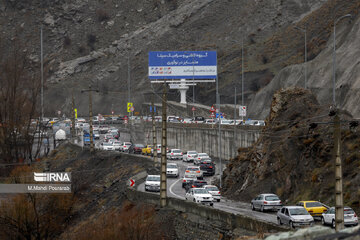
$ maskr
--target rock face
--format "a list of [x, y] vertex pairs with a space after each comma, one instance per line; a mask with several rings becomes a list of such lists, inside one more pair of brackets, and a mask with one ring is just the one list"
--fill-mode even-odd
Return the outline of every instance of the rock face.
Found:
[[[315, 96], [310, 91], [299, 88], [282, 89], [275, 93], [272, 100], [270, 113], [266, 121], [266, 126], [257, 142], [249, 149], [239, 149], [238, 157], [230, 161], [224, 172], [223, 182], [224, 186], [223, 193], [231, 198], [249, 201], [258, 194], [271, 192], [279, 195], [282, 200], [289, 204], [293, 204], [300, 200], [321, 200], [328, 205], [334, 205], [334, 183], [333, 132], [332, 119], [328, 116], [329, 108], [319, 105]], [[360, 179], [359, 169], [360, 159], [360, 134], [349, 130], [349, 126], [346, 120], [352, 118], [348, 113], [342, 112], [340, 118], [344, 120], [342, 132], [342, 151], [344, 182], [344, 203], [359, 210], [359, 195], [355, 197]]]
[[[5, 7], [1, 8], [0, 23], [5, 33], [4, 39], [15, 34], [15, 29], [25, 23], [22, 31], [16, 31], [20, 39], [25, 39], [29, 45], [29, 54], [39, 55], [39, 19], [43, 22], [46, 81], [45, 98], [45, 110], [49, 116], [60, 110], [69, 113], [72, 88], [76, 97], [75, 102], [80, 115], [87, 115], [88, 104], [86, 94], [80, 94], [81, 89], [87, 88], [91, 84], [100, 90], [93, 98], [94, 113], [108, 113], [113, 109], [117, 113], [125, 114], [126, 110], [128, 73], [130, 72], [132, 99], [137, 111], [140, 104], [149, 100], [141, 93], [148, 92], [151, 88], [147, 75], [147, 60], [149, 51], [158, 50], [218, 50], [220, 91], [223, 103], [232, 103], [233, 81], [238, 81], [241, 74], [240, 60], [241, 38], [243, 38], [246, 50], [246, 94], [245, 101], [248, 102], [259, 88], [265, 86], [274, 74], [272, 69], [279, 61], [264, 63], [262, 53], [264, 48], [272, 49], [263, 45], [263, 39], [269, 39], [275, 33], [283, 31], [290, 24], [297, 23], [310, 13], [322, 6], [327, 0], [284, 1], [280, 0], [262, 1], [225, 1], [212, 0], [196, 1], [187, 0], [151, 1], [124, 1], [120, 2], [79, 0], [75, 1], [58, 0], [51, 3], [36, 0], [32, 1], [6, 1]], [[211, 105], [215, 102], [215, 84], [200, 84], [195, 89], [196, 102]], [[283, 56], [287, 52], [287, 59], [302, 43], [301, 35], [296, 35], [290, 45], [279, 51], [271, 51], [278, 56]], [[168, 94], [171, 100], [178, 100], [177, 94]], [[130, 66], [128, 71], [128, 58]]]
[[[360, 118], [360, 90], [360, 41], [357, 40], [360, 38], [360, 17], [358, 16], [350, 24], [346, 21], [339, 22], [337, 26], [336, 47], [336, 93], [335, 97], [337, 106], [350, 112], [356, 118]], [[315, 59], [307, 63], [308, 71], [308, 76], [307, 87], [314, 93], [320, 104], [328, 105], [332, 104], [333, 78], [333, 40], [331, 38], [326, 47]], [[304, 63], [287, 67], [280, 71], [270, 83], [256, 94], [249, 107], [250, 114], [256, 115], [260, 118], [264, 118], [268, 115], [271, 98], [273, 93], [279, 89], [294, 86], [304, 86]]]

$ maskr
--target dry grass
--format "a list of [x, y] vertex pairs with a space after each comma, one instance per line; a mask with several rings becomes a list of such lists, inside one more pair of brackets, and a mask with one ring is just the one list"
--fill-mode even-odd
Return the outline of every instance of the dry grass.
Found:
[[85, 223], [77, 229], [72, 232], [64, 235], [65, 239], [90, 240], [94, 239], [99, 240], [116, 239], [121, 240], [146, 239], [150, 240], [155, 239], [165, 239], [164, 234], [161, 233], [159, 225], [155, 220], [155, 210], [153, 207], [146, 205], [141, 205], [137, 206], [129, 202], [125, 202], [121, 210], [115, 209], [97, 216], [91, 221]]

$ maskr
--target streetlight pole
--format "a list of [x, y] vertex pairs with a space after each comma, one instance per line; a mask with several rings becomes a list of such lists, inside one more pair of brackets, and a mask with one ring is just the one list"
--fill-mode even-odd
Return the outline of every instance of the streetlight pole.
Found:
[[[242, 78], [241, 76], [242, 80], [242, 106], [244, 106], [244, 48], [243, 39], [243, 35], [242, 38]], [[243, 121], [243, 115], [242, 117], [242, 123]]]
[[352, 15], [350, 14], [348, 14], [338, 18], [334, 23], [333, 38], [333, 103], [334, 107], [336, 107], [335, 94], [336, 75], [336, 24], [341, 20], [345, 18], [350, 17], [351, 19]]
[[335, 109], [336, 114], [334, 120], [334, 132], [335, 164], [335, 230], [338, 231], [344, 228], [344, 217], [343, 196], [342, 164], [341, 155], [341, 124], [340, 119], [339, 112], [336, 107], [335, 91], [336, 77], [336, 24], [341, 20], [348, 17], [352, 17], [351, 13], [338, 18], [334, 21], [333, 50], [333, 105]]
[[93, 133], [92, 115], [92, 93], [93, 91], [98, 92], [100, 92], [96, 89], [91, 89], [91, 85], [90, 84], [89, 89], [81, 90], [81, 93], [85, 92], [89, 92], [89, 120], [90, 130], [89, 128], [90, 136], [90, 152], [93, 153], [94, 151]]
[[232, 151], [235, 151], [234, 156], [235, 158], [236, 154], [236, 146], [237, 130], [236, 120], [237, 116], [236, 117], [237, 110], [236, 112], [237, 106], [237, 96], [236, 81], [235, 79], [234, 90], [234, 131], [233, 142], [233, 146], [234, 150]]
[[43, 74], [43, 30], [41, 26], [40, 40], [41, 44], [41, 50], [40, 48], [41, 52], [41, 123], [42, 123], [44, 116], [44, 103], [43, 99], [44, 91], [43, 85], [44, 87]]
[[304, 68], [305, 73], [304, 80], [304, 88], [307, 89], [307, 28], [305, 25], [305, 28], [296, 27], [294, 28], [303, 32], [304, 32], [304, 65], [305, 63]]

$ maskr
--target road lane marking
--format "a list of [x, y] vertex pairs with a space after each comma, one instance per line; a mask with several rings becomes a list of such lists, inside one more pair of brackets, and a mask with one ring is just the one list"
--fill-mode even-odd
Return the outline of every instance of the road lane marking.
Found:
[[170, 193], [177, 197], [177, 198], [181, 199], [185, 199], [185, 198], [179, 195], [175, 194], [172, 190], [173, 186], [174, 187], [176, 183], [180, 181], [182, 178], [180, 178], [172, 184], [169, 189]]

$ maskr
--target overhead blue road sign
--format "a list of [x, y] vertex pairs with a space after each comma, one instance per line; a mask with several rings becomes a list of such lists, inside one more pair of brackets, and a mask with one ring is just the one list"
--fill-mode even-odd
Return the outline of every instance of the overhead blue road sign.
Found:
[[217, 56], [216, 51], [171, 51], [163, 52], [156, 51], [152, 52], [149, 52], [149, 79], [195, 79], [199, 80], [204, 79], [216, 79], [217, 75]]

